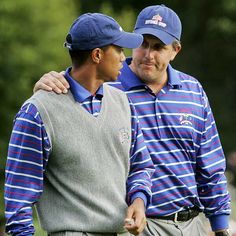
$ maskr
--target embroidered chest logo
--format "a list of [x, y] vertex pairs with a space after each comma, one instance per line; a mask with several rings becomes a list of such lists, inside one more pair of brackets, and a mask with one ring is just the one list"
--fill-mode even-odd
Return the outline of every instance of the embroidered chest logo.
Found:
[[130, 138], [130, 136], [128, 128], [121, 128], [119, 131], [119, 135], [120, 141], [122, 144], [127, 143], [129, 142]]
[[155, 15], [151, 18], [153, 19], [147, 20], [146, 19], [145, 24], [153, 24], [158, 25], [164, 28], [167, 26], [166, 23], [165, 24], [162, 20], [164, 19], [158, 14], [156, 15]]
[[185, 113], [181, 115], [180, 116], [179, 120], [181, 125], [185, 125], [192, 126], [193, 125], [192, 122], [192, 118], [190, 114]]

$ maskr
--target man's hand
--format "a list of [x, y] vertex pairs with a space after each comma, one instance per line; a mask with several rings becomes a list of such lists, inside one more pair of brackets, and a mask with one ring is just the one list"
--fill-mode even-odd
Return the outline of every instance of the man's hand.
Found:
[[215, 231], [215, 236], [232, 236], [232, 232], [228, 229], [224, 229], [224, 230]]
[[136, 198], [133, 202], [129, 207], [127, 211], [124, 228], [126, 228], [130, 233], [134, 235], [139, 236], [141, 232], [142, 232], [146, 225], [145, 208], [143, 200], [140, 198]]
[[44, 74], [40, 79], [35, 85], [33, 91], [34, 93], [39, 90], [42, 89], [48, 91], [53, 91], [59, 94], [63, 93], [67, 93], [70, 86], [64, 76], [64, 73], [66, 72], [63, 71], [59, 73], [54, 71], [51, 71], [51, 72]]

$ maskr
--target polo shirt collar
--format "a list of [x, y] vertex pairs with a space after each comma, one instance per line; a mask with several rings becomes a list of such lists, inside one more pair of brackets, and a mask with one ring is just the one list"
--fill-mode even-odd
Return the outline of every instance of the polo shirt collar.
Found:
[[[95, 96], [92, 94], [86, 89], [78, 82], [71, 77], [70, 74], [72, 68], [70, 67], [66, 69], [65, 76], [65, 77], [68, 82], [70, 86], [70, 90], [75, 100], [76, 101], [81, 103], [83, 102], [90, 97]], [[101, 85], [97, 91], [95, 95], [102, 98], [103, 96], [103, 86]]]
[[[121, 74], [119, 75], [118, 80], [121, 81], [122, 85], [125, 89], [127, 91], [128, 91], [135, 88], [141, 88], [145, 87], [145, 85], [133, 71], [131, 70], [129, 66], [132, 60], [132, 58], [127, 58], [123, 65], [122, 69], [120, 70]], [[124, 75], [126, 76], [123, 76]]]
[[182, 85], [179, 75], [175, 69], [169, 64], [167, 68], [168, 78], [168, 84], [172, 87], [180, 88]]

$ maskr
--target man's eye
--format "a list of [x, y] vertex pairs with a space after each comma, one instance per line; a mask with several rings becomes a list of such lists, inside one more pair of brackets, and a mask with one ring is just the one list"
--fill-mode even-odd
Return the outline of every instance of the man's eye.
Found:
[[148, 46], [149, 45], [145, 42], [143, 42], [142, 45], [143, 48], [147, 48]]
[[164, 48], [164, 45], [160, 44], [156, 44], [154, 47], [154, 50], [160, 50]]
[[121, 53], [124, 52], [124, 48], [118, 47], [116, 48], [117, 52]]

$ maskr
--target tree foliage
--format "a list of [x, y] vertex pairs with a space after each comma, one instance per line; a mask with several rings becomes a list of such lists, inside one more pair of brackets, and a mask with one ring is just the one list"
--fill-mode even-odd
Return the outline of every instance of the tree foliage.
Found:
[[[33, 0], [35, 1], [25, 0], [16, 1], [8, 0], [1, 0], [0, 7], [0, 90], [0, 118], [1, 116], [0, 129], [0, 183], [1, 189], [3, 189], [4, 170], [8, 143], [12, 126], [12, 122], [14, 117], [24, 100], [32, 94], [33, 85], [43, 73], [52, 70], [62, 70], [70, 63], [67, 55], [67, 51], [63, 47], [65, 36], [70, 26], [76, 15], [73, 0], [69, 3], [65, 0]], [[3, 222], [3, 191], [0, 191], [0, 222]]]
[[0, 60], [0, 84], [1, 128], [1, 150], [4, 145], [9, 135], [9, 131], [12, 127], [12, 122], [14, 115], [24, 100], [32, 94], [32, 86], [44, 72], [51, 70], [60, 70], [69, 64], [69, 58], [66, 51], [63, 47], [63, 43], [67, 32], [71, 23], [75, 16], [73, 4], [69, 5], [66, 0], [34, 1], [25, 0], [17, 1], [12, 1], [2, 0], [0, 6], [0, 49], [1, 53]]

